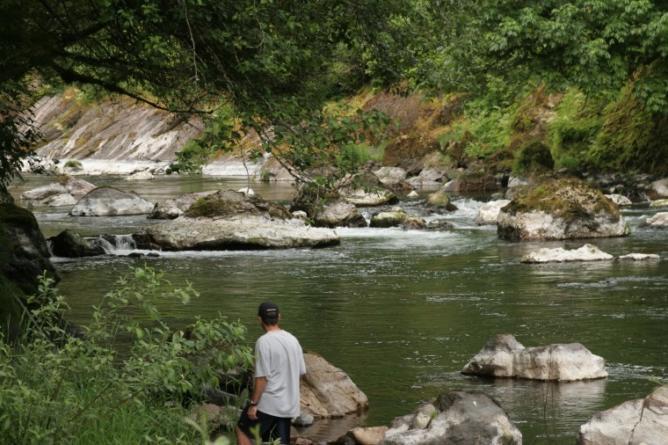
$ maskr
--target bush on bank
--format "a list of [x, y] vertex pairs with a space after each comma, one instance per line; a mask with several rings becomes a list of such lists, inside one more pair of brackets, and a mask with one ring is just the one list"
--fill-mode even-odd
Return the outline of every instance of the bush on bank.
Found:
[[[56, 291], [50, 278], [42, 277], [38, 294], [31, 298], [40, 300], [41, 305], [25, 314], [28, 319], [24, 336], [15, 344], [0, 338], [0, 435], [3, 443], [43, 444], [54, 443], [192, 443], [209, 440], [206, 422], [187, 421], [192, 405], [202, 400], [207, 388], [219, 388], [224, 377], [226, 385], [240, 388], [242, 382], [230, 382], [230, 375], [240, 375], [252, 365], [252, 351], [245, 345], [245, 328], [238, 322], [228, 322], [220, 314], [211, 320], [198, 319], [184, 330], [174, 330], [167, 325], [157, 307], [161, 301], [176, 300], [186, 304], [198, 294], [191, 286], [175, 287], [161, 273], [146, 267], [137, 267], [119, 279], [114, 289], [105, 295], [100, 305], [93, 308], [93, 317], [82, 338], [69, 336], [57, 322], [68, 308], [64, 298]], [[231, 396], [230, 404], [234, 405], [240, 397], [238, 393]], [[236, 420], [236, 411], [231, 409], [230, 424]]]

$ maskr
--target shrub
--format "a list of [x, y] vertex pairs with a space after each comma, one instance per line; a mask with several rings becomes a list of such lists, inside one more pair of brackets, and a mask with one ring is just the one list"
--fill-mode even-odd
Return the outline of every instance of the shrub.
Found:
[[[43, 304], [27, 313], [28, 325], [27, 333], [15, 347], [0, 340], [0, 435], [6, 443], [164, 443], [194, 443], [202, 433], [184, 422], [191, 404], [202, 399], [204, 388], [219, 386], [221, 376], [250, 366], [252, 355], [244, 340], [245, 331], [242, 325], [225, 321], [220, 315], [212, 320], [197, 319], [186, 331], [171, 329], [161, 317], [156, 305], [164, 299], [177, 299], [185, 304], [198, 294], [191, 287], [175, 288], [158, 272], [149, 268], [133, 268], [93, 311], [93, 318], [84, 338], [72, 338], [54, 321], [68, 309], [65, 300], [53, 289], [53, 281], [43, 276], [38, 297]], [[142, 314], [142, 322], [131, 314]]]
[[534, 172], [549, 171], [553, 169], [554, 163], [550, 150], [544, 143], [538, 140], [534, 140], [522, 147], [517, 153], [515, 161], [514, 170], [517, 172]]
[[65, 168], [75, 170], [80, 170], [82, 169], [82, 165], [80, 161], [73, 159], [69, 159], [64, 165]]

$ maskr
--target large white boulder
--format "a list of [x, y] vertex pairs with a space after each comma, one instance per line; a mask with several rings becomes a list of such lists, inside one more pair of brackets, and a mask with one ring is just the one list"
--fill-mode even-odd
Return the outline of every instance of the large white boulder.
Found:
[[651, 228], [664, 228], [662, 229], [668, 228], [668, 212], [660, 212], [645, 220], [645, 225]]
[[75, 216], [112, 216], [133, 215], [148, 214], [154, 209], [154, 204], [142, 198], [138, 195], [132, 192], [126, 192], [110, 187], [101, 187], [93, 190], [80, 199], [70, 211], [70, 215]]
[[498, 403], [483, 393], [475, 392], [454, 391], [442, 395], [432, 404], [426, 404], [420, 407], [412, 414], [396, 418], [389, 429], [385, 433], [382, 445], [433, 445], [437, 444], [450, 445], [468, 444], [491, 445], [522, 445], [522, 434], [511, 421]]
[[392, 186], [396, 185], [405, 180], [407, 173], [403, 168], [397, 167], [381, 167], [381, 168], [373, 172], [383, 185]]
[[183, 216], [176, 219], [148, 227], [147, 232], [153, 242], [165, 250], [210, 250], [300, 248], [309, 247], [325, 247], [339, 244], [340, 240], [338, 235], [332, 229], [316, 228], [305, 225], [304, 221], [295, 219], [287, 220], [275, 219], [262, 215], [235, 215], [230, 217], [210, 218], [192, 218]]
[[561, 262], [594, 261], [602, 261], [615, 259], [613, 256], [601, 250], [597, 247], [591, 244], [586, 244], [576, 249], [550, 248], [541, 248], [522, 257], [521, 263], [538, 263]]
[[325, 418], [340, 417], [350, 414], [358, 414], [368, 409], [368, 398], [355, 384], [345, 372], [330, 363], [319, 355], [305, 352], [304, 357], [307, 372], [300, 387], [300, 405], [302, 414], [312, 415], [316, 418]]
[[668, 445], [668, 384], [658, 388], [645, 398], [625, 402], [610, 409], [597, 413], [586, 423], [580, 427], [577, 445]]
[[502, 208], [497, 218], [497, 230], [500, 238], [512, 241], [533, 240], [550, 240], [625, 236], [630, 232], [616, 204], [607, 198], [599, 191], [582, 181], [574, 179], [551, 179], [537, 185], [520, 190], [513, 198], [511, 203]]
[[486, 203], [481, 206], [475, 220], [478, 225], [496, 224], [499, 213], [502, 208], [510, 203], [510, 200], [503, 199], [501, 200], [497, 200], [491, 201]]
[[593, 354], [580, 343], [560, 344], [552, 344], [547, 346], [526, 348], [510, 334], [501, 334], [490, 339], [478, 353], [464, 366], [462, 373], [467, 374], [494, 377], [517, 378], [540, 380], [571, 381], [604, 378], [608, 375], [605, 369], [605, 362], [603, 358]]
[[651, 190], [655, 196], [655, 197], [660, 198], [668, 198], [668, 178], [664, 178], [659, 180], [652, 182], [651, 186]]

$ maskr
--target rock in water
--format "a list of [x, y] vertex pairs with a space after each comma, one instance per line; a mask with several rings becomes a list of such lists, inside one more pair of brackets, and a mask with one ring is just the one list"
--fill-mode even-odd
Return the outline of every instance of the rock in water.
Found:
[[95, 185], [85, 180], [68, 176], [65, 181], [64, 185], [67, 190], [75, 199], [79, 199], [87, 194], [97, 187]]
[[430, 194], [427, 199], [427, 203], [429, 206], [450, 211], [457, 210], [457, 207], [451, 203], [450, 198], [446, 191], [442, 189], [436, 192]]
[[488, 202], [482, 205], [479, 210], [478, 214], [475, 221], [479, 225], [496, 224], [498, 215], [501, 209], [502, 208], [507, 205], [512, 201], [503, 199]]
[[630, 253], [625, 255], [619, 256], [618, 259], [622, 261], [660, 261], [660, 255], [656, 254]]
[[521, 260], [522, 263], [537, 263], [560, 262], [595, 261], [602, 261], [615, 259], [612, 255], [602, 251], [596, 246], [590, 244], [586, 244], [577, 249], [549, 248], [542, 248], [537, 251], [532, 252], [524, 256]]
[[344, 200], [338, 200], [327, 204], [315, 215], [315, 225], [322, 227], [337, 227], [341, 226], [346, 227], [366, 227], [367, 223], [365, 219], [358, 211], [356, 206]]
[[406, 179], [407, 172], [403, 168], [397, 167], [381, 167], [381, 168], [373, 172], [380, 181], [383, 184], [387, 186], [393, 186], [398, 184]]
[[77, 202], [70, 212], [70, 216], [117, 216], [130, 215], [149, 214], [153, 210], [154, 206], [151, 202], [145, 200], [136, 194], [131, 192], [126, 192], [110, 187], [100, 187], [95, 189], [87, 194]]
[[460, 445], [469, 444], [492, 445], [522, 445], [522, 434], [510, 420], [505, 412], [497, 402], [485, 394], [478, 392], [453, 391], [442, 395], [433, 403], [426, 407], [433, 413], [427, 418], [416, 420], [425, 410], [425, 406], [418, 408], [414, 414], [397, 418], [393, 421], [391, 429], [387, 430], [381, 443], [385, 445]]
[[301, 385], [301, 415], [311, 415], [317, 418], [341, 417], [350, 414], [359, 413], [368, 409], [368, 398], [353, 382], [345, 372], [334, 366], [318, 355], [305, 352], [304, 356], [307, 372]]
[[446, 174], [442, 171], [435, 169], [426, 168], [421, 171], [419, 175], [408, 179], [408, 183], [412, 186], [416, 188], [424, 188], [437, 187], [441, 185], [446, 177]]
[[668, 199], [667, 199], [663, 198], [665, 199], [660, 199], [653, 201], [650, 202], [650, 207], [654, 208], [663, 207], [668, 207]]
[[658, 388], [645, 398], [625, 402], [608, 410], [597, 413], [586, 423], [580, 427], [577, 445], [668, 445], [668, 384]]
[[500, 238], [512, 241], [533, 240], [547, 240], [626, 236], [629, 232], [617, 206], [600, 192], [582, 181], [575, 179], [551, 179], [533, 187], [523, 189], [515, 195], [511, 202], [500, 211], [498, 218], [498, 234]]
[[664, 178], [659, 180], [652, 182], [651, 187], [651, 193], [657, 198], [668, 198], [668, 178]]
[[65, 230], [56, 236], [48, 239], [53, 255], [60, 257], [75, 258], [102, 255], [106, 253], [100, 245], [92, 246], [79, 236], [80, 235], [69, 230]]
[[608, 375], [605, 369], [605, 362], [603, 358], [593, 354], [581, 344], [577, 343], [563, 344], [552, 344], [547, 346], [526, 348], [509, 333], [496, 336], [488, 341], [480, 352], [473, 357], [463, 368], [462, 373], [465, 374], [494, 377], [517, 378], [541, 380], [571, 381], [604, 378]]
[[64, 194], [68, 194], [69, 192], [65, 186], [59, 183], [53, 183], [38, 187], [22, 193], [21, 197], [25, 200], [38, 201], [42, 201], [46, 199], [55, 195]]
[[627, 197], [623, 195], [619, 194], [606, 194], [605, 197], [609, 199], [613, 202], [618, 206], [628, 206], [632, 205], [632, 201]]
[[367, 191], [361, 188], [360, 189], [346, 190], [341, 192], [342, 197], [348, 202], [360, 207], [369, 207], [378, 206], [399, 202], [395, 194], [388, 190]]
[[195, 203], [198, 199], [216, 193], [216, 191], [210, 191], [206, 192], [201, 192], [186, 194], [172, 199], [168, 199], [163, 202], [156, 203], [152, 211], [148, 216], [149, 219], [174, 219], [180, 216]]
[[379, 228], [394, 227], [399, 226], [406, 222], [408, 218], [407, 214], [402, 208], [397, 207], [390, 210], [391, 211], [380, 212], [373, 215], [370, 222], [371, 227]]
[[388, 427], [384, 426], [377, 426], [375, 427], [357, 427], [351, 430], [352, 435], [354, 438], [356, 443], [360, 445], [378, 445], [383, 439]]
[[136, 172], [131, 174], [125, 178], [128, 181], [143, 181], [152, 180], [156, 177], [147, 169], [145, 170], [138, 171]]
[[197, 218], [181, 217], [174, 220], [147, 227], [147, 233], [152, 243], [159, 246], [163, 249], [172, 251], [187, 250], [240, 250], [298, 248], [309, 247], [314, 248], [338, 245], [340, 241], [337, 233], [330, 229], [307, 227], [302, 220], [283, 220], [273, 219], [262, 216], [252, 215], [248, 216], [234, 216], [227, 218]]
[[663, 229], [668, 228], [668, 212], [659, 212], [651, 217], [646, 219], [644, 225], [652, 228], [656, 228]]

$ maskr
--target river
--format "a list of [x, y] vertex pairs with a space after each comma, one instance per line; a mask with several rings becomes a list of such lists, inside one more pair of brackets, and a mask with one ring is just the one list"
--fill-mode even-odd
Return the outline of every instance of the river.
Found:
[[[629, 399], [643, 397], [657, 385], [655, 378], [668, 379], [668, 233], [639, 227], [639, 221], [656, 210], [640, 207], [623, 210], [633, 232], [628, 238], [590, 241], [611, 254], [638, 252], [661, 254], [663, 262], [637, 263], [604, 262], [536, 265], [519, 264], [520, 255], [539, 247], [578, 247], [583, 242], [513, 243], [498, 240], [493, 226], [479, 227], [472, 222], [481, 201], [461, 197], [454, 202], [461, 209], [446, 216], [456, 227], [448, 232], [424, 232], [395, 229], [337, 229], [343, 240], [339, 247], [317, 250], [254, 251], [162, 254], [159, 258], [134, 259], [123, 256], [109, 256], [72, 261], [55, 259], [62, 276], [61, 291], [69, 299], [74, 322], [86, 323], [92, 307], [130, 265], [144, 262], [167, 272], [173, 283], [191, 282], [202, 295], [189, 306], [165, 303], [163, 309], [173, 323], [185, 323], [197, 315], [206, 316], [220, 312], [249, 326], [249, 342], [260, 334], [255, 315], [257, 305], [268, 298], [279, 304], [284, 315], [283, 327], [297, 335], [305, 349], [315, 351], [346, 371], [370, 399], [370, 409], [364, 421], [368, 425], [388, 424], [393, 417], [411, 412], [420, 401], [433, 399], [441, 392], [455, 389], [480, 390], [497, 399], [523, 433], [525, 444], [572, 444], [578, 429], [593, 413]], [[598, 381], [555, 384], [516, 380], [488, 380], [463, 376], [458, 371], [496, 333], [513, 333], [524, 346], [578, 342], [606, 359], [610, 377]], [[90, 181], [134, 190], [148, 199], [157, 200], [187, 192], [246, 186], [244, 180], [218, 180], [202, 178], [159, 178], [151, 181], [131, 182], [112, 177], [93, 177]], [[74, 218], [54, 209], [34, 209], [43, 231], [49, 236], [70, 227], [84, 234], [131, 232], [149, 222], [144, 217]], [[288, 200], [293, 190], [285, 185], [252, 184], [263, 198]], [[29, 177], [12, 190], [16, 194], [49, 180], [42, 177]]]

